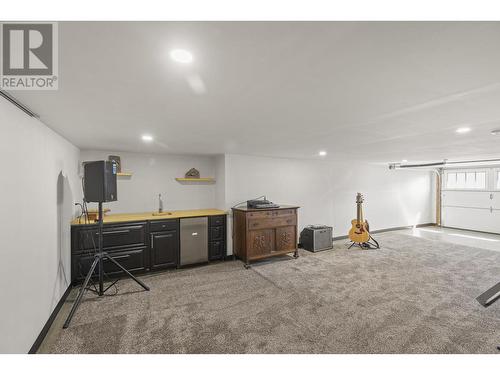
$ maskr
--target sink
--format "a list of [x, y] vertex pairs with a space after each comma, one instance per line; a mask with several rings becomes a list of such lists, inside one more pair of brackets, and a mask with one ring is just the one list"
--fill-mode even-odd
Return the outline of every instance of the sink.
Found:
[[172, 212], [153, 212], [152, 215], [155, 216], [165, 216], [172, 215]]

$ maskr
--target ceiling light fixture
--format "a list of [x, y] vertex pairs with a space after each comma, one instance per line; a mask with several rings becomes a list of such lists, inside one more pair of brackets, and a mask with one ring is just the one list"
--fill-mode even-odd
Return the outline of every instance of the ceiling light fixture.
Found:
[[149, 142], [153, 141], [153, 137], [150, 135], [144, 134], [146, 135], [142, 135], [142, 137], [141, 137], [144, 142]]
[[500, 129], [494, 129], [496, 130], [492, 130], [491, 133], [493, 135], [500, 135]]
[[402, 163], [406, 163], [409, 161], [407, 159], [403, 159], [402, 162]]
[[319, 151], [319, 156], [326, 156], [327, 154], [327, 152], [325, 151]]
[[463, 133], [467, 133], [471, 131], [471, 128], [467, 127], [461, 127], [457, 129], [456, 128], [456, 133], [463, 134]]
[[170, 57], [175, 61], [179, 63], [186, 64], [190, 64], [193, 60], [193, 56], [189, 51], [182, 49], [175, 49], [171, 51], [170, 52]]

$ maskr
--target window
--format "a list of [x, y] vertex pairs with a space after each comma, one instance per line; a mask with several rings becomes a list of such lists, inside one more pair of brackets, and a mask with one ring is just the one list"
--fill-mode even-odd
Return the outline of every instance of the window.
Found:
[[455, 189], [456, 187], [456, 173], [449, 173], [449, 172], [445, 175], [447, 176], [446, 181], [447, 181], [446, 186], [447, 188], [451, 189]]
[[[457, 171], [455, 172], [446, 172], [445, 174], [446, 188], [449, 189], [472, 190], [482, 190], [486, 189], [487, 185], [486, 176], [486, 171]], [[496, 184], [500, 190], [500, 177], [498, 177], [500, 174], [497, 174], [497, 179]]]

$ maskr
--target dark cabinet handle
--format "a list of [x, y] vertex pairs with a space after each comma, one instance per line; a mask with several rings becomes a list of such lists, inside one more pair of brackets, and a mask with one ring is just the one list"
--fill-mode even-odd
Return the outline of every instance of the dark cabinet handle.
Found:
[[[114, 256], [113, 257], [114, 260], [121, 259], [129, 258], [130, 256], [130, 254], [126, 254], [128, 255]], [[109, 261], [110, 260], [106, 258], [105, 261]]]
[[[162, 232], [158, 232], [160, 233], [155, 234], [160, 237], [173, 237], [173, 235], [172, 233], [162, 234]], [[150, 237], [150, 244], [152, 248], [154, 245], [154, 239], [155, 235], [153, 234], [151, 234]]]
[[113, 231], [103, 232], [103, 235], [112, 234], [123, 234], [130, 233], [130, 230], [122, 230], [118, 231]]

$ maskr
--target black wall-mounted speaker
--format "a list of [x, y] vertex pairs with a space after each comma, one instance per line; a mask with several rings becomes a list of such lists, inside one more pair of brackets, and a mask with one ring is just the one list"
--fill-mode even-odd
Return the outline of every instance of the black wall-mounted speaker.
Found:
[[84, 198], [86, 202], [108, 202], [117, 200], [117, 174], [116, 164], [110, 161], [106, 161], [93, 161], [84, 163], [84, 180], [83, 184], [84, 188]]

